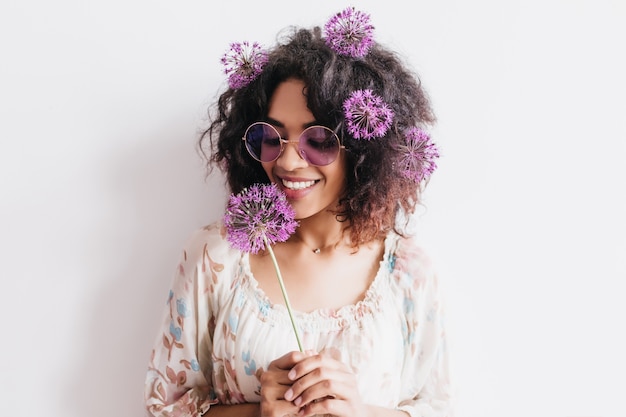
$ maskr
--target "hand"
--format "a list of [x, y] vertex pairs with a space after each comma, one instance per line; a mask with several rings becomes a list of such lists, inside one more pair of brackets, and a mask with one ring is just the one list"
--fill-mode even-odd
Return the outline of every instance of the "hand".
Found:
[[294, 351], [286, 354], [270, 363], [268, 369], [260, 375], [261, 389], [261, 398], [260, 403], [261, 417], [280, 417], [297, 414], [300, 408], [292, 402], [285, 399], [285, 392], [290, 388], [293, 381], [289, 379], [288, 374], [295, 365], [311, 354]]
[[295, 381], [283, 394], [284, 400], [289, 400], [300, 409], [298, 416], [304, 417], [319, 414], [329, 414], [340, 417], [366, 416], [367, 411], [358, 391], [356, 376], [348, 366], [327, 354], [311, 354], [296, 363], [287, 374], [288, 381]]

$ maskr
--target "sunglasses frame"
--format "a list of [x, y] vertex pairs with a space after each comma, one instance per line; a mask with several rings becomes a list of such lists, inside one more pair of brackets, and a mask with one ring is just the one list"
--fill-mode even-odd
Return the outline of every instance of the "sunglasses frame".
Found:
[[[331, 129], [325, 126], [319, 125], [313, 125], [306, 128], [300, 133], [297, 140], [292, 140], [284, 139], [276, 127], [269, 123], [261, 121], [257, 121], [248, 126], [244, 133], [242, 139], [245, 143], [244, 146], [249, 155], [258, 162], [267, 163], [276, 161], [283, 153], [286, 147], [289, 143], [293, 143], [296, 147], [298, 155], [309, 164], [315, 166], [326, 166], [332, 164], [337, 158], [341, 150], [346, 148], [341, 142], [336, 130]], [[306, 131], [313, 128], [322, 128], [332, 133], [334, 136], [339, 146], [338, 146], [336, 154], [332, 160], [326, 164], [319, 165], [312, 162], [305, 157], [306, 154], [300, 148], [300, 140]], [[263, 161], [255, 156], [250, 149], [248, 145], [247, 136], [248, 133], [251, 128], [257, 125], [261, 125], [268, 126], [277, 133], [280, 143], [280, 150], [276, 157], [269, 161]]]

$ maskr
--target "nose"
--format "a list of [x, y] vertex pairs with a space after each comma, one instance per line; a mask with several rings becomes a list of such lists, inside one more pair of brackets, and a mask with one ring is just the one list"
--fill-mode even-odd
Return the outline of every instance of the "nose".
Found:
[[284, 147], [282, 152], [276, 161], [279, 166], [286, 171], [292, 171], [298, 168], [302, 168], [308, 166], [308, 163], [302, 157], [299, 151], [298, 146], [298, 141], [290, 141], [284, 141]]

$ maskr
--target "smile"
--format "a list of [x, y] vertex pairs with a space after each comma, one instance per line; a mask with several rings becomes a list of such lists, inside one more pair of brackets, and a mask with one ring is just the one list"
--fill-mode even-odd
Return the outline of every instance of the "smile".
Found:
[[302, 181], [296, 182], [288, 181], [283, 179], [282, 182], [283, 186], [288, 189], [293, 190], [300, 190], [311, 187], [312, 186], [317, 182], [313, 180], [311, 181]]

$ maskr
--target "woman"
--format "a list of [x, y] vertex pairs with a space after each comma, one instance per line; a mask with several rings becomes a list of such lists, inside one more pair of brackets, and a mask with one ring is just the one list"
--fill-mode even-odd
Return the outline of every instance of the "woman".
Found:
[[[288, 239], [273, 246], [302, 339], [303, 352], [298, 349], [272, 260], [265, 251], [249, 253], [231, 247], [222, 222], [213, 223], [194, 234], [186, 245], [167, 303], [163, 324], [152, 353], [146, 384], [146, 406], [152, 416], [234, 415], [239, 416], [331, 415], [336, 416], [450, 416], [450, 395], [442, 313], [436, 277], [428, 258], [406, 232], [406, 220], [415, 207], [438, 155], [424, 130], [435, 122], [429, 101], [418, 80], [395, 54], [373, 41], [369, 16], [348, 8], [331, 19], [323, 30], [297, 30], [267, 53], [254, 44], [234, 44], [231, 55], [225, 55], [230, 88], [219, 97], [215, 118], [199, 142], [210, 162], [225, 171], [230, 190], [237, 194], [256, 184], [275, 184], [293, 208], [299, 226]], [[346, 24], [351, 24], [353, 39], [346, 41]]]

